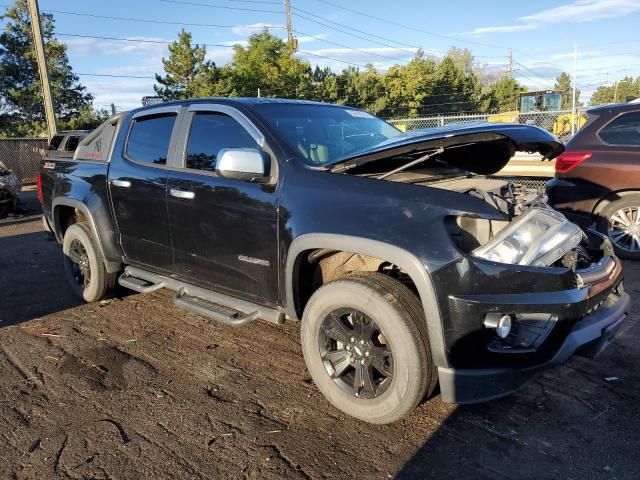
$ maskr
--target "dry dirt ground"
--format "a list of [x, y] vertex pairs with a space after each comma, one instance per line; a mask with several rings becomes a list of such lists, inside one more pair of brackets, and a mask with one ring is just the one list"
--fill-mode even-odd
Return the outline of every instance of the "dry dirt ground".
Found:
[[236, 330], [175, 308], [168, 293], [123, 296], [98, 304], [81, 304], [71, 294], [62, 275], [60, 247], [43, 233], [37, 215], [0, 221], [0, 478], [36, 479], [77, 478], [159, 479], [164, 478], [312, 478], [423, 478], [640, 479], [640, 383], [638, 376], [640, 327], [637, 322], [640, 293], [640, 264], [626, 263], [626, 287], [634, 298], [633, 314], [617, 340], [596, 360], [573, 358], [566, 366], [547, 372], [509, 398], [471, 407], [459, 407], [442, 403], [437, 395], [404, 420], [390, 426], [372, 426], [349, 418], [332, 408], [316, 389], [305, 370], [299, 343], [299, 327], [294, 323], [277, 326], [262, 321]]

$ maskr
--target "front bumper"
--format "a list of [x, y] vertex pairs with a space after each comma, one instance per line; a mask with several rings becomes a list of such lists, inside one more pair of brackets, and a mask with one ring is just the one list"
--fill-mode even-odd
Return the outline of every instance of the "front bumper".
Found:
[[617, 286], [617, 292], [611, 291], [596, 310], [583, 316], [574, 325], [559, 348], [551, 358], [545, 362], [534, 366], [522, 368], [502, 368], [466, 369], [439, 367], [439, 378], [443, 401], [463, 404], [481, 402], [505, 396], [515, 391], [535, 376], [539, 372], [563, 364], [575, 353], [594, 357], [605, 348], [628, 314], [630, 306], [630, 297]]

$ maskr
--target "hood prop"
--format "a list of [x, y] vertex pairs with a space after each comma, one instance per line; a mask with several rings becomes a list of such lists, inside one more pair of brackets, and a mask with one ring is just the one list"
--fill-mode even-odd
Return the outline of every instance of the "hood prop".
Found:
[[436, 150], [426, 154], [418, 158], [395, 169], [385, 173], [377, 177], [379, 179], [383, 179], [407, 169], [422, 162], [427, 160], [433, 156], [443, 153], [445, 149], [441, 147]]

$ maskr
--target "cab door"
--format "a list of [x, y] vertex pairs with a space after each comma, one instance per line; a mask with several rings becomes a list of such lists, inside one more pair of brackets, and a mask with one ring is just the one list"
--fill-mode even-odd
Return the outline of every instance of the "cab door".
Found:
[[177, 120], [181, 106], [173, 106], [144, 110], [134, 115], [130, 122], [124, 145], [116, 154], [119, 158], [112, 158], [109, 173], [109, 187], [114, 214], [121, 243], [126, 259], [130, 263], [165, 272], [173, 272], [173, 252], [169, 232], [166, 204], [166, 189], [170, 168], [171, 148], [177, 135]]
[[[236, 109], [226, 105], [194, 104], [185, 115], [185, 131], [181, 167], [170, 173], [167, 188], [167, 206], [171, 236], [173, 243], [176, 273], [186, 281], [265, 304], [275, 304], [277, 299], [278, 242], [277, 235], [277, 184], [267, 185], [250, 181], [218, 177], [214, 169], [221, 149], [234, 148], [266, 149], [264, 137], [245, 115]], [[273, 170], [277, 170], [272, 156]]]

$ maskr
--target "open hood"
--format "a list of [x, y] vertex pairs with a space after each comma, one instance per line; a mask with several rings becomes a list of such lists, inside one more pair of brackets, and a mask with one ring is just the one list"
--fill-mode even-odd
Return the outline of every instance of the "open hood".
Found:
[[564, 145], [552, 134], [538, 127], [530, 125], [490, 123], [478, 123], [470, 125], [459, 125], [410, 131], [392, 138], [369, 149], [353, 153], [334, 162], [329, 167], [332, 172], [341, 172], [370, 162], [403, 155], [413, 155], [438, 149], [444, 149], [436, 158], [460, 169], [480, 174], [491, 174], [499, 171], [505, 166], [516, 151], [521, 151], [540, 154], [547, 159], [553, 159], [564, 151]]

